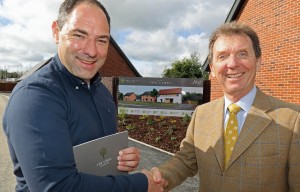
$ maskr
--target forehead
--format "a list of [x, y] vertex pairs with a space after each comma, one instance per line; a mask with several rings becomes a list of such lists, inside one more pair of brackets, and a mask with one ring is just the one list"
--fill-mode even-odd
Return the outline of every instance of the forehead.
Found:
[[66, 24], [69, 24], [69, 27], [73, 27], [84, 26], [88, 27], [97, 28], [104, 30], [109, 31], [109, 26], [105, 13], [100, 8], [95, 5], [90, 4], [86, 3], [82, 3], [78, 5], [77, 5], [67, 18]]
[[222, 35], [218, 37], [214, 44], [213, 49], [214, 52], [232, 51], [237, 50], [253, 49], [252, 44], [252, 42], [249, 36], [242, 34], [234, 34], [236, 35], [232, 35], [226, 36]]

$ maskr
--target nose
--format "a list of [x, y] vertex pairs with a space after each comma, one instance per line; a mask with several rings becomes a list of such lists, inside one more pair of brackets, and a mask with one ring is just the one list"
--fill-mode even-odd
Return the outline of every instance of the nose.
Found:
[[92, 40], [93, 39], [88, 39], [85, 45], [85, 47], [83, 51], [84, 51], [84, 53], [91, 57], [96, 57], [97, 53], [97, 48], [96, 41]]
[[237, 61], [237, 57], [236, 59], [235, 54], [234, 56], [233, 54], [229, 56], [227, 60], [227, 67], [230, 68], [235, 68], [236, 67], [238, 62]]

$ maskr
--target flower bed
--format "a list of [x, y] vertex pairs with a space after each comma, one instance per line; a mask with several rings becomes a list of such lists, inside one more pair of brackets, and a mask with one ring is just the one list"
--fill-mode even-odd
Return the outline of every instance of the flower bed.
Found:
[[127, 130], [130, 137], [134, 139], [148, 144], [169, 152], [174, 153], [179, 150], [180, 143], [185, 136], [188, 124], [190, 120], [190, 116], [187, 115], [183, 117], [156, 116], [152, 116], [144, 115], [142, 116], [138, 115], [118, 114], [118, 131], [123, 131]]

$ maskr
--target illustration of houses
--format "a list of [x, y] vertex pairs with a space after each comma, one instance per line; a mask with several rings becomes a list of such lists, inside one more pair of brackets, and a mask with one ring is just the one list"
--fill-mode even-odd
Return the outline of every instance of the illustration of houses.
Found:
[[150, 96], [152, 95], [151, 92], [152, 91], [148, 91], [144, 92], [141, 96], [141, 101], [144, 102], [156, 102], [156, 99], [158, 99], [154, 96]]
[[136, 95], [134, 92], [128, 92], [130, 93], [126, 93], [123, 98], [123, 101], [136, 101], [137, 96]]
[[136, 95], [136, 101], [141, 101], [141, 95]]
[[157, 98], [157, 102], [172, 103], [176, 103], [181, 104], [182, 102], [182, 88], [173, 88], [171, 89], [165, 89], [159, 90], [158, 96]]

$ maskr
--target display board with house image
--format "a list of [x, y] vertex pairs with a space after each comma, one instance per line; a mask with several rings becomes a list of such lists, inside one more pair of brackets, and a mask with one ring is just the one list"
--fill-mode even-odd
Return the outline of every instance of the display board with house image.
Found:
[[125, 77], [119, 77], [118, 102], [118, 107], [119, 113], [133, 114], [136, 115], [179, 116], [191, 115], [196, 107], [197, 106], [203, 103], [203, 79], [175, 78], [159, 78]]

